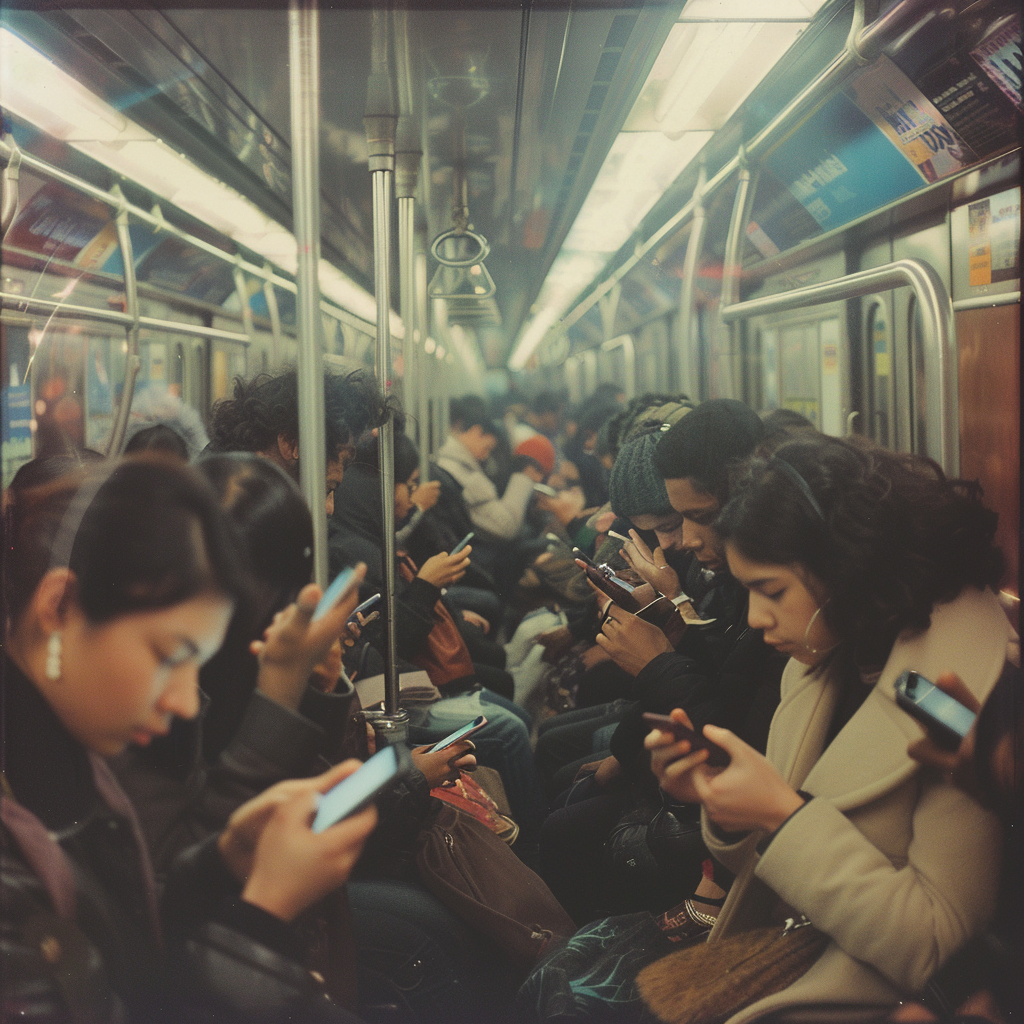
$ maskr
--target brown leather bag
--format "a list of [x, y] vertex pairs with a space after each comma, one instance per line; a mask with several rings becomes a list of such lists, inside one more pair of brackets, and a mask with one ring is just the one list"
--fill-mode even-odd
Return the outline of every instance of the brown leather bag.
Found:
[[[473, 676], [474, 670], [468, 649], [450, 613], [440, 599], [433, 608], [435, 623], [428, 637], [427, 649], [411, 659], [413, 663], [428, 673], [432, 684], [442, 689], [446, 684]], [[417, 567], [410, 557], [400, 551], [398, 555], [399, 571], [404, 581], [411, 582], [415, 577]]]
[[417, 840], [416, 863], [422, 882], [433, 894], [471, 927], [489, 938], [505, 952], [515, 965], [525, 971], [535, 962], [554, 938], [575, 934], [576, 926], [540, 877], [525, 865], [500, 838], [479, 821], [446, 804], [440, 810], [434, 824], [422, 830]]

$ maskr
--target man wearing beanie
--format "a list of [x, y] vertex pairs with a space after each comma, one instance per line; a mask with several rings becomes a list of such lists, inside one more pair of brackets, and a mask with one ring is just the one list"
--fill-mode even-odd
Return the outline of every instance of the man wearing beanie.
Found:
[[[613, 778], [620, 772], [635, 790], [647, 790], [649, 800], [658, 796], [642, 741], [649, 730], [642, 720], [642, 712], [668, 713], [677, 706], [685, 709], [699, 732], [707, 722], [729, 728], [763, 753], [772, 716], [779, 699], [779, 684], [786, 659], [764, 643], [761, 632], [747, 628], [747, 591], [729, 574], [713, 524], [727, 497], [730, 468], [750, 455], [764, 434], [758, 415], [740, 402], [714, 399], [699, 406], [658, 437], [649, 456], [680, 526], [673, 536], [664, 533], [674, 520], [662, 519], [658, 535], [659, 545], [652, 554], [634, 539], [623, 548], [635, 566], [647, 561], [667, 565], [675, 547], [696, 559], [680, 580], [701, 618], [715, 620], [706, 626], [690, 626], [674, 651], [661, 631], [614, 606], [597, 641], [621, 668], [634, 675], [631, 695], [636, 703], [626, 711], [610, 740], [612, 757], [595, 778]], [[630, 509], [634, 493], [649, 487], [640, 466], [622, 468], [621, 509]], [[714, 915], [716, 908], [699, 897], [721, 897], [725, 892], [705, 880], [694, 903], [702, 914]], [[584, 851], [575, 849], [573, 862], [578, 870]], [[670, 887], [673, 873], [667, 871], [661, 881]], [[577, 807], [574, 815], [584, 819], [586, 809]], [[598, 798], [608, 802], [612, 791], [607, 790]], [[632, 908], [619, 907], [610, 912], [623, 913]], [[585, 882], [575, 878], [577, 892]], [[625, 445], [616, 462], [628, 453]]]

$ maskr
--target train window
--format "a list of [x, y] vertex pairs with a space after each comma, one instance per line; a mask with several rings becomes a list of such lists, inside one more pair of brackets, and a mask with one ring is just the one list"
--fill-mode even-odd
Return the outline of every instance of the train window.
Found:
[[909, 394], [910, 401], [911, 449], [915, 454], [928, 455], [928, 423], [927, 382], [925, 364], [923, 318], [916, 296], [911, 296], [908, 307], [908, 335], [910, 339], [909, 354], [910, 361], [909, 374], [910, 385]]
[[168, 380], [169, 390], [178, 397], [183, 397], [184, 385], [184, 347], [182, 343], [176, 343], [173, 347], [168, 370]]
[[781, 403], [783, 407], [796, 411], [807, 417], [815, 426], [821, 429], [820, 401], [820, 369], [818, 324], [812, 323], [785, 327], [780, 331]]
[[845, 423], [840, 352], [841, 348], [840, 324], [838, 318], [830, 318], [820, 322], [818, 328], [820, 349], [821, 387], [820, 429], [825, 433], [835, 436], [842, 436], [845, 431]]
[[758, 332], [758, 344], [760, 360], [760, 387], [761, 391], [759, 408], [763, 411], [770, 411], [778, 408], [780, 403], [779, 360], [778, 348], [779, 344], [777, 329], [766, 329]]
[[880, 446], [891, 447], [895, 441], [893, 429], [894, 419], [894, 389], [891, 333], [884, 303], [878, 298], [869, 304], [865, 327], [865, 335], [867, 342], [868, 376], [871, 383], [868, 398], [869, 403], [870, 435]]

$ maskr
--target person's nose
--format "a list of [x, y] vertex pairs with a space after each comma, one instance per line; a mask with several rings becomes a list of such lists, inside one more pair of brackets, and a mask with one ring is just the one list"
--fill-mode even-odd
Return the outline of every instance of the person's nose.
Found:
[[688, 525], [688, 521], [685, 518], [680, 529], [681, 537], [681, 549], [688, 551], [699, 551], [703, 546], [703, 539], [695, 525]]
[[199, 669], [195, 664], [186, 664], [174, 671], [157, 705], [161, 712], [185, 719], [195, 718], [200, 709], [199, 688]]
[[747, 622], [750, 628], [766, 631], [774, 624], [774, 617], [770, 614], [767, 599], [755, 592], [751, 592], [749, 598]]
[[682, 540], [682, 531], [681, 527], [669, 532], [665, 532], [656, 530], [655, 533], [658, 543], [663, 552], [679, 550]]

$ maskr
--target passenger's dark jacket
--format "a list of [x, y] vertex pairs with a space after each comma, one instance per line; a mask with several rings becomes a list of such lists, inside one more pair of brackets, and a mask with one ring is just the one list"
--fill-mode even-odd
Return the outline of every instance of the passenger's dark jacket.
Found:
[[[772, 717], [779, 701], [781, 675], [788, 659], [765, 644], [761, 632], [747, 627], [747, 592], [730, 574], [722, 571], [698, 601], [698, 610], [702, 617], [716, 619], [712, 626], [688, 628], [676, 652], [659, 655], [635, 676], [632, 695], [638, 702], [626, 715], [611, 739], [611, 750], [626, 770], [646, 779], [648, 759], [642, 743], [649, 729], [640, 718], [644, 711], [666, 714], [678, 706], [686, 710], [698, 732], [707, 723], [730, 729], [755, 748], [764, 752]], [[687, 592], [696, 594], [698, 565], [686, 581]]]
[[162, 906], [171, 912], [161, 922], [152, 867], [133, 808], [104, 761], [86, 751], [65, 729], [33, 684], [10, 661], [4, 660], [4, 792], [0, 806], [0, 885], [4, 909], [0, 933], [3, 985], [0, 994], [0, 1020], [49, 1022], [205, 1021], [216, 1011], [219, 1021], [305, 1020], [355, 1020], [323, 997], [319, 987], [297, 961], [295, 932], [275, 917], [241, 900], [239, 886], [221, 862], [213, 842], [191, 850], [172, 871]]

